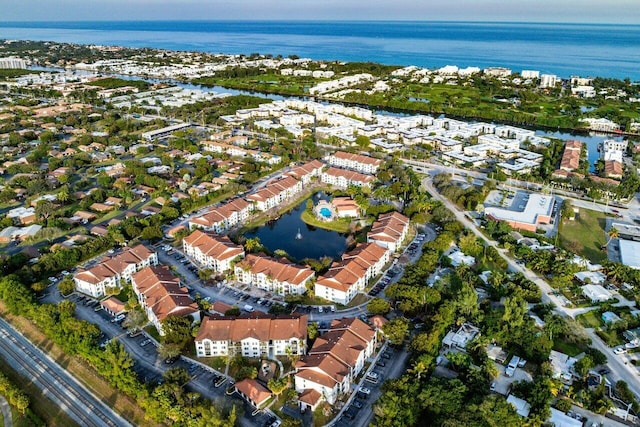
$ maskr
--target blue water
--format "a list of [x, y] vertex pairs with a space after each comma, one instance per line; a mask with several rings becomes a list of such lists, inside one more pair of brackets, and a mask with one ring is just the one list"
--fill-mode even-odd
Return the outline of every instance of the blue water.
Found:
[[[261, 243], [272, 252], [278, 249], [284, 250], [291, 256], [300, 261], [306, 258], [318, 259], [327, 256], [337, 259], [345, 252], [347, 245], [346, 236], [337, 232], [313, 227], [308, 225], [302, 221], [301, 216], [306, 207], [307, 199], [303, 201], [288, 213], [281, 216], [278, 220], [264, 225], [244, 235], [248, 238], [258, 237]], [[314, 194], [313, 201], [329, 199], [323, 192]], [[299, 230], [302, 239], [295, 239]]]
[[235, 54], [259, 52], [285, 56], [294, 54], [315, 59], [375, 62], [400, 65], [414, 65], [432, 68], [450, 64], [460, 66], [504, 66], [519, 72], [523, 69], [531, 69], [566, 77], [573, 75], [640, 79], [640, 25], [455, 22], [296, 22], [222, 21], [218, 22], [170, 21], [128, 21], [124, 22], [0, 22], [0, 38], [42, 40], [137, 47], [147, 47]]
[[319, 212], [324, 218], [329, 218], [333, 215], [332, 214], [330, 210], [331, 209], [326, 208], [321, 208]]

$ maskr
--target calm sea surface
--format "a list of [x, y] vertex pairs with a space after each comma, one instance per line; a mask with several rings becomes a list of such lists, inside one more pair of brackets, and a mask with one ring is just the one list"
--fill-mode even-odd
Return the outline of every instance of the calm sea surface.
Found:
[[447, 65], [488, 67], [503, 66], [519, 72], [523, 69], [531, 69], [566, 77], [573, 75], [640, 79], [640, 25], [430, 22], [262, 22], [241, 21], [203, 22], [179, 21], [127, 21], [123, 22], [58, 22], [0, 23], [0, 38], [42, 40], [137, 47], [147, 47], [234, 54], [259, 52], [285, 56], [293, 54], [314, 59], [375, 62], [400, 65], [414, 65], [432, 68]]

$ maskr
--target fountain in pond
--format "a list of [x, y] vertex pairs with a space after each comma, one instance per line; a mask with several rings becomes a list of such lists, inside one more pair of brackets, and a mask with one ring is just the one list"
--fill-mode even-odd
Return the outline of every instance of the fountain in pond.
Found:
[[298, 228], [298, 231], [295, 237], [296, 240], [300, 240], [302, 239], [302, 235], [300, 231], [300, 228]]

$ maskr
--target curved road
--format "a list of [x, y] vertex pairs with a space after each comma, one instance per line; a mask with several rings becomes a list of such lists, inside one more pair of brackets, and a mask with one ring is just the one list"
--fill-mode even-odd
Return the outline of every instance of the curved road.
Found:
[[[509, 270], [522, 273], [528, 279], [535, 283], [541, 290], [542, 302], [554, 304], [556, 313], [563, 316], [572, 317], [582, 312], [582, 309], [572, 309], [565, 307], [563, 301], [553, 293], [554, 289], [544, 280], [528, 268], [519, 265], [510, 257], [505, 249], [499, 247], [496, 242], [488, 238], [480, 232], [475, 224], [466, 217], [464, 213], [454, 204], [438, 192], [432, 184], [430, 179], [426, 178], [422, 182], [426, 189], [435, 199], [440, 201], [455, 215], [456, 219], [488, 245], [494, 247], [502, 258], [508, 263]], [[608, 358], [607, 366], [611, 369], [610, 379], [616, 380], [626, 380], [631, 391], [640, 398], [640, 383], [639, 372], [630, 362], [628, 355], [617, 355], [613, 353], [613, 349], [604, 344], [592, 329], [584, 329], [586, 333], [592, 340], [592, 346], [604, 353]]]
[[109, 426], [117, 427], [124, 426], [130, 426], [130, 424], [102, 402], [53, 360], [32, 344], [6, 321], [0, 318], [0, 355], [15, 369], [27, 377], [42, 390], [43, 394], [59, 406], [66, 414], [80, 425], [100, 427]]

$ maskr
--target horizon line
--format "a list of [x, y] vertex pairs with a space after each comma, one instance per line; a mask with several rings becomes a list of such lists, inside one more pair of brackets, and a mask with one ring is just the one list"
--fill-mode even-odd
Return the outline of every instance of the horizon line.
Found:
[[78, 23], [99, 23], [116, 22], [120, 23], [133, 22], [228, 22], [244, 22], [267, 23], [271, 22], [322, 23], [347, 23], [360, 22], [365, 23], [369, 22], [384, 23], [455, 23], [478, 24], [537, 24], [590, 25], [613, 26], [640, 26], [640, 23], [593, 22], [577, 21], [546, 21], [542, 20], [538, 21], [504, 20], [450, 20], [444, 19], [440, 20], [434, 19], [425, 20], [407, 19], [306, 19], [300, 19], [293, 18], [287, 19], [246, 19], [224, 18], [218, 18], [214, 19], [103, 19], [39, 20], [0, 20], [0, 25], [7, 24], [55, 24]]

